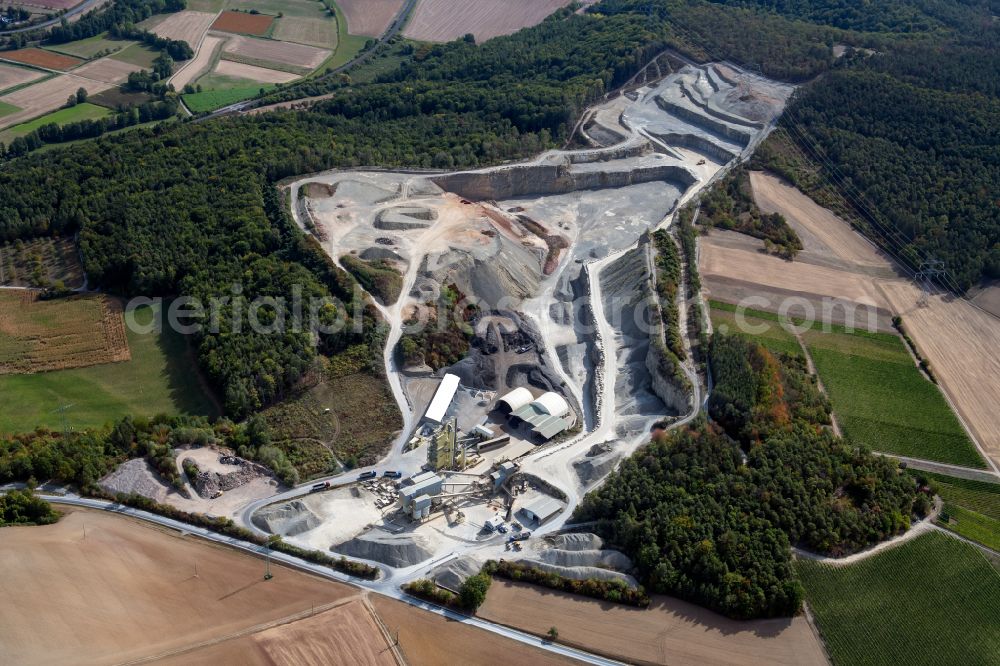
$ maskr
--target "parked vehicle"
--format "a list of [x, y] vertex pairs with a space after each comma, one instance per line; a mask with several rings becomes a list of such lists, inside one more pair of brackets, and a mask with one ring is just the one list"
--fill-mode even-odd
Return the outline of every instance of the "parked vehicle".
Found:
[[395, 479], [401, 479], [402, 473], [398, 471], [386, 471], [383, 473], [383, 477]]
[[314, 484], [311, 488], [311, 492], [318, 492], [327, 489], [331, 487], [331, 483], [328, 481]]
[[371, 479], [377, 477], [377, 472], [373, 470], [369, 471], [363, 473], [359, 475], [358, 480], [364, 480]]
[[502, 534], [504, 534], [508, 532], [508, 528], [506, 525], [502, 524], [497, 527], [497, 531]]

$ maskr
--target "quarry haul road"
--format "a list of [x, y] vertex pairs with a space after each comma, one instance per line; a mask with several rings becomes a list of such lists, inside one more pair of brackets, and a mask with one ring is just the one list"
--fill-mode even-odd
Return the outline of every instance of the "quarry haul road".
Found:
[[[623, 662], [617, 661], [551, 642], [529, 634], [459, 613], [415, 598], [402, 592], [393, 585], [380, 581], [367, 582], [352, 578], [321, 565], [309, 563], [284, 553], [271, 551], [269, 556], [271, 560], [320, 576], [386, 596], [455, 621], [487, 631], [518, 642], [585, 663], [598, 665], [617, 666]], [[229, 537], [175, 520], [105, 500], [92, 499], [71, 495], [43, 495], [39, 496], [52, 503], [106, 511], [134, 518], [241, 550], [259, 556], [264, 555], [267, 549], [235, 538]]]

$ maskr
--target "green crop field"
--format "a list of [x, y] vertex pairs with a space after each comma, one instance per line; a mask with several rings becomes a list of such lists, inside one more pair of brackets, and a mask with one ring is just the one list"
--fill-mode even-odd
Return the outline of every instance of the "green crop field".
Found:
[[956, 505], [948, 503], [944, 508], [938, 523], [966, 538], [979, 543], [1000, 553], [1000, 521], [994, 519]]
[[130, 40], [115, 40], [107, 38], [107, 33], [102, 33], [93, 37], [62, 44], [44, 47], [48, 50], [89, 60], [99, 53], [121, 51], [136, 43]]
[[88, 103], [82, 103], [69, 108], [60, 109], [35, 119], [6, 129], [0, 133], [0, 142], [9, 144], [13, 139], [24, 136], [44, 125], [51, 123], [61, 125], [74, 122], [105, 117], [112, 112], [107, 108]]
[[20, 111], [19, 107], [0, 101], [0, 117], [14, 113]]
[[796, 560], [796, 570], [806, 590], [806, 597], [835, 666], [900, 664], [936, 666], [951, 663], [978, 664], [1000, 664], [1000, 573], [977, 548], [937, 532], [932, 532], [851, 565], [836, 567], [807, 560]]
[[845, 435], [878, 451], [972, 467], [983, 468], [985, 464], [938, 388], [921, 374], [898, 337], [886, 334], [829, 332], [812, 331], [805, 333], [804, 338]]
[[1000, 483], [970, 480], [917, 470], [910, 470], [912, 475], [926, 478], [933, 483], [941, 497], [947, 502], [955, 504], [1000, 521]]
[[785, 352], [798, 355], [802, 354], [801, 347], [793, 334], [781, 327], [777, 317], [773, 317], [768, 313], [761, 313], [751, 310], [747, 310], [742, 319], [745, 324], [754, 327], [752, 333], [741, 329], [737, 322], [736, 313], [730, 310], [719, 307], [712, 301], [709, 312], [714, 330], [737, 334], [754, 339], [772, 352], [780, 353]]
[[346, 64], [360, 53], [370, 38], [363, 36], [349, 35], [347, 21], [345, 16], [336, 3], [329, 0], [324, 0], [325, 4], [335, 12], [338, 26], [337, 47], [333, 55], [322, 69], [331, 70]]
[[[99, 426], [128, 414], [151, 416], [158, 413], [215, 415], [216, 411], [210, 399], [202, 389], [184, 337], [165, 328], [162, 333], [144, 334], [127, 332], [131, 361], [26, 375], [0, 375], [0, 393], [3, 397], [3, 407], [0, 411], [0, 432], [30, 431], [40, 424], [59, 430], [63, 424], [61, 415], [53, 410], [65, 405], [73, 405], [65, 411], [66, 425], [76, 429]], [[149, 323], [159, 306], [147, 306], [136, 311], [136, 320], [140, 325]]]
[[235, 87], [222, 90], [210, 90], [202, 92], [183, 95], [183, 100], [190, 110], [195, 113], [211, 111], [256, 96], [262, 90], [269, 90], [275, 86], [271, 84], [255, 84], [247, 87]]

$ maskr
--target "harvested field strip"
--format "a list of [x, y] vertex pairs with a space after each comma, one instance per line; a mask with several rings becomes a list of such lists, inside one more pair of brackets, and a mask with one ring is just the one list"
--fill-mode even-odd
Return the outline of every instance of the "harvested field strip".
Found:
[[457, 39], [469, 33], [474, 35], [478, 43], [500, 35], [511, 34], [523, 28], [535, 25], [558, 9], [568, 4], [570, 0], [465, 0], [458, 4], [451, 0], [420, 0], [404, 31], [405, 36], [416, 40], [444, 42]]
[[228, 60], [220, 60], [214, 69], [215, 73], [227, 76], [233, 76], [263, 83], [286, 83], [299, 78], [296, 74]]
[[797, 665], [826, 664], [822, 646], [804, 617], [746, 621], [730, 620], [694, 605], [664, 596], [654, 596], [649, 609], [639, 609], [508, 581], [494, 580], [485, 602], [477, 614], [482, 618], [541, 636], [553, 625], [557, 626], [560, 642], [632, 663], [738, 664], [757, 663]]
[[211, 29], [226, 32], [261, 36], [267, 34], [275, 20], [273, 16], [232, 11], [223, 11], [211, 25]]
[[79, 67], [74, 74], [116, 85], [126, 81], [130, 73], [141, 70], [141, 66], [109, 58], [102, 58]]
[[920, 471], [912, 474], [926, 477], [936, 485], [938, 492], [946, 502], [956, 504], [999, 521], [1000, 519], [1000, 483], [970, 480], [935, 473]]
[[321, 48], [335, 49], [337, 44], [337, 26], [334, 19], [321, 16], [317, 18], [310, 18], [285, 16], [278, 19], [272, 36], [277, 40], [309, 45]]
[[143, 44], [135, 44], [125, 49], [110, 56], [110, 59], [127, 63], [134, 65], [142, 69], [151, 69], [154, 61], [159, 55], [159, 51], [151, 49]]
[[[44, 527], [4, 528], [0, 562], [6, 573], [0, 584], [0, 596], [19, 603], [0, 605], [0, 662], [14, 664], [92, 664], [123, 663], [211, 641], [311, 611], [357, 595], [356, 589], [273, 563], [274, 583], [262, 581], [263, 562], [251, 555], [106, 512], [74, 510], [56, 524]], [[367, 646], [379, 645], [369, 637]]]
[[40, 79], [46, 75], [44, 72], [15, 65], [0, 63], [0, 91], [7, 90]]
[[807, 560], [796, 561], [796, 570], [805, 586], [807, 598], [834, 663], [838, 666], [897, 664], [936, 664], [955, 663], [956, 658], [967, 664], [997, 664], [1000, 653], [1000, 633], [997, 629], [997, 620], [1000, 616], [1000, 574], [977, 548], [936, 532], [932, 532], [851, 565], [835, 567]]
[[210, 70], [217, 59], [222, 46], [227, 38], [208, 34], [203, 41], [196, 57], [184, 64], [179, 70], [175, 72], [170, 81], [178, 91], [182, 91], [186, 85], [194, 83], [198, 78]]
[[[54, 410], [63, 405], [73, 405], [65, 414], [65, 425], [75, 429], [100, 426], [126, 415], [153, 416], [159, 413], [175, 414], [218, 415], [212, 402], [202, 387], [192, 355], [183, 336], [164, 326], [162, 332], [145, 334], [126, 330], [131, 361], [26, 375], [16, 374], [0, 375], [0, 394], [5, 402], [0, 412], [0, 432], [28, 432], [39, 425], [61, 430], [64, 424], [62, 417]], [[161, 311], [161, 304], [135, 310], [135, 321], [142, 326], [150, 325], [155, 312]]]
[[75, 122], [100, 118], [110, 115], [111, 111], [107, 108], [87, 102], [67, 109], [62, 109], [42, 116], [30, 121], [9, 128], [0, 132], [0, 142], [9, 143], [14, 139], [28, 135], [33, 131], [45, 125], [53, 123], [60, 125]]
[[331, 54], [329, 50], [298, 44], [279, 42], [272, 40], [257, 39], [241, 36], [236, 36], [227, 43], [223, 53], [310, 69], [314, 69], [323, 63]]
[[102, 52], [120, 51], [135, 43], [129, 40], [113, 40], [107, 38], [107, 32], [93, 37], [62, 44], [46, 46], [45, 50], [85, 59], [89, 59]]
[[59, 71], [66, 71], [82, 63], [81, 59], [36, 48], [26, 48], [17, 50], [0, 52], [0, 59], [17, 62]]
[[331, 70], [340, 67], [357, 57], [364, 47], [368, 38], [361, 35], [353, 35], [349, 33], [349, 25], [344, 13], [337, 3], [327, 0], [323, 2], [334, 12], [337, 23], [337, 48], [328, 65]]
[[874, 450], [982, 469], [985, 464], [937, 387], [920, 373], [899, 340], [895, 339], [896, 351], [883, 338], [890, 337], [867, 338], [856, 335], [807, 331], [804, 338], [831, 401], [833, 409], [846, 436]]
[[30, 373], [129, 360], [130, 356], [120, 301], [101, 296], [77, 296], [49, 301], [37, 300], [38, 292], [6, 292], [0, 292], [0, 374]]
[[[65, 105], [68, 97], [82, 87], [92, 96], [110, 88], [111, 84], [80, 78], [68, 74], [53, 77], [47, 80], [36, 83], [0, 97], [0, 101], [17, 107], [22, 110], [3, 117], [0, 121], [0, 128], [12, 126], [53, 111]], [[68, 109], [71, 113], [74, 109]]]
[[392, 20], [398, 13], [406, 0], [336, 0], [347, 21], [347, 29], [350, 34], [372, 37], [379, 37], [389, 26]]
[[201, 12], [185, 10], [177, 13], [155, 16], [139, 23], [139, 27], [151, 31], [163, 38], [187, 41], [192, 48], [196, 48], [202, 38], [216, 18], [216, 13]]
[[[228, 61], [262, 69], [266, 69], [292, 75], [292, 79], [307, 75], [313, 70], [309, 68], [259, 58], [255, 58], [237, 54], [227, 53], [221, 55], [220, 61]], [[215, 71], [219, 71], [217, 66]]]
[[962, 507], [948, 503], [944, 508], [941, 516], [938, 521], [940, 525], [966, 538], [981, 544], [995, 551], [1000, 553], [1000, 521]]

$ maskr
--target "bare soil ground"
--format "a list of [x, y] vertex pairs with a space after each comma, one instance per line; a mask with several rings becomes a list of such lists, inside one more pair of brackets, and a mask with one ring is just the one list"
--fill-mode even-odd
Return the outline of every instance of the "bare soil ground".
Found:
[[73, 297], [49, 301], [37, 300], [38, 292], [28, 291], [0, 291], [0, 374], [38, 372], [129, 360], [131, 356], [125, 332], [121, 301], [101, 295]]
[[827, 209], [820, 206], [796, 188], [769, 173], [755, 171], [749, 174], [756, 203], [764, 213], [781, 213], [795, 230], [803, 241], [805, 249], [829, 253], [847, 262], [861, 266], [891, 269], [893, 263], [863, 237], [854, 231], [847, 222]]
[[83, 77], [111, 84], [120, 84], [127, 80], [129, 73], [143, 69], [141, 66], [109, 58], [103, 58], [86, 64], [77, 69], [73, 74]]
[[215, 57], [222, 45], [228, 38], [223, 36], [207, 35], [202, 42], [196, 56], [175, 73], [170, 80], [176, 90], [180, 91], [188, 84], [192, 83], [202, 75], [208, 72]]
[[[713, 234], [700, 240], [699, 270], [710, 284], [713, 275], [781, 289], [790, 289], [807, 296], [831, 297], [881, 307], [886, 307], [886, 300], [877, 289], [870, 277], [847, 271], [804, 263], [799, 261], [791, 262], [763, 253], [751, 248], [741, 249], [728, 246], [724, 239]], [[726, 300], [723, 294], [717, 294], [713, 292], [711, 296]]]
[[117, 663], [162, 654], [267, 625], [355, 595], [354, 588], [272, 564], [273, 580], [263, 581], [263, 562], [251, 556], [105, 512], [74, 510], [52, 526], [4, 528], [0, 565], [6, 573], [0, 581], [0, 598], [18, 600], [17, 604], [0, 604], [0, 662], [23, 664], [96, 664]]
[[83, 86], [91, 96], [110, 88], [111, 84], [78, 77], [71, 74], [66, 74], [26, 87], [0, 97], [0, 101], [14, 105], [22, 110], [0, 118], [0, 128], [12, 126], [57, 109], [66, 103], [68, 97]]
[[224, 52], [250, 58], [311, 69], [315, 69], [330, 55], [331, 51], [300, 44], [287, 43], [273, 40], [256, 39], [240, 36], [235, 36], [224, 47]]
[[66, 71], [78, 65], [83, 61], [77, 58], [36, 48], [27, 48], [11, 51], [0, 52], [0, 58], [7, 60], [33, 65], [55, 70]]
[[496, 36], [514, 33], [523, 28], [535, 25], [558, 9], [568, 4], [568, 0], [466, 0], [458, 4], [451, 0], [420, 0], [404, 31], [405, 36], [416, 40], [445, 42], [460, 38], [471, 32], [480, 43]]
[[999, 317], [1000, 317], [1000, 284], [991, 284], [975, 291], [974, 295], [971, 294], [973, 303], [978, 306]]
[[405, 0], [338, 0], [338, 5], [346, 16], [349, 34], [378, 37], [387, 29], [394, 16], [399, 12]]
[[373, 595], [370, 602], [391, 635], [398, 636], [400, 649], [407, 663], [413, 666], [438, 666], [442, 664], [461, 664], [465, 666], [492, 666], [498, 664], [530, 664], [534, 666], [551, 666], [576, 662], [460, 623], [388, 598]]
[[170, 14], [165, 18], [154, 17], [139, 24], [144, 28], [153, 32], [163, 38], [187, 41], [192, 48], [196, 48], [202, 37], [216, 19], [216, 14], [212, 13], [185, 10], [180, 12]]
[[688, 603], [667, 597], [655, 597], [649, 609], [639, 609], [606, 603], [527, 585], [498, 580], [491, 586], [486, 602], [478, 613], [479, 617], [543, 636], [552, 625], [557, 627], [560, 641], [612, 657], [635, 663], [670, 664], [742, 664], [753, 663], [801, 665], [827, 663], [822, 645], [804, 617], [741, 622], [730, 620]]
[[371, 610], [361, 598], [352, 598], [334, 608], [300, 620], [272, 627], [248, 636], [243, 636], [157, 661], [162, 666], [173, 664], [180, 666], [196, 665], [237, 664], [248, 666], [322, 666], [330, 664], [352, 664], [378, 666], [390, 666], [398, 663]]
[[44, 72], [6, 64], [0, 63], [0, 90], [4, 90], [16, 86], [21, 85], [45, 76]]
[[949, 296], [933, 295], [925, 307], [917, 306], [920, 290], [909, 281], [880, 282], [881, 288], [897, 313], [902, 316], [905, 328], [922, 354], [929, 362], [942, 387], [963, 419], [994, 464], [1000, 466], [1000, 361], [997, 355], [1000, 345], [1000, 321], [963, 300]]
[[298, 79], [297, 75], [290, 73], [227, 60], [220, 60], [214, 69], [215, 73], [243, 78], [263, 83], [285, 83]]
[[211, 26], [212, 30], [257, 35], [262, 35], [266, 34], [274, 20], [273, 16], [262, 14], [253, 14], [231, 11], [226, 11], [221, 13]]

